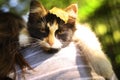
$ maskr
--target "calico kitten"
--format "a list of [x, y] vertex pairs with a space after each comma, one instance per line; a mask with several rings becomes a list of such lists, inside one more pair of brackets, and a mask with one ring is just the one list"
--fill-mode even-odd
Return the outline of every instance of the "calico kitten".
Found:
[[35, 1], [32, 1], [31, 4], [29, 19], [28, 24], [28, 30], [30, 34], [33, 38], [35, 38], [39, 39], [40, 42], [39, 43], [46, 51], [51, 52], [55, 52], [59, 50], [61, 48], [65, 47], [71, 42], [73, 34], [74, 34], [75, 28], [75, 22], [76, 18], [72, 16], [68, 19], [67, 23], [66, 23], [61, 19], [55, 15], [51, 13], [45, 9], [44, 8], [41, 4]]
[[[50, 10], [46, 10], [43, 5], [38, 2], [34, 0], [35, 1], [31, 1], [30, 8], [30, 12], [28, 22], [28, 30], [30, 34], [30, 36], [37, 39], [40, 46], [43, 47], [44, 50], [50, 53], [54, 53], [67, 46], [70, 42], [74, 42], [79, 50], [83, 51], [82, 52], [81, 54], [83, 54], [87, 60], [89, 64], [97, 74], [102, 76], [107, 79], [111, 79], [112, 75], [113, 77], [114, 72], [112, 68], [111, 64], [104, 53], [103, 52], [101, 48], [100, 44], [94, 33], [89, 29], [84, 26], [79, 25], [76, 20], [77, 16], [77, 5], [75, 4], [73, 4], [64, 9], [56, 8], [56, 7]], [[116, 79], [115, 79], [113, 80], [118, 80]]]
[[[16, 71], [15, 69], [17, 64], [22, 70], [26, 67], [30, 68], [30, 67], [24, 59], [20, 52], [19, 36], [20, 31], [26, 26], [26, 24], [22, 18], [17, 15], [16, 15], [12, 13], [7, 12], [7, 13], [0, 12], [0, 80], [8, 80], [10, 79], [6, 77], [12, 72], [14, 72], [14, 76], [15, 74], [16, 76]], [[15, 80], [15, 76], [14, 77]]]

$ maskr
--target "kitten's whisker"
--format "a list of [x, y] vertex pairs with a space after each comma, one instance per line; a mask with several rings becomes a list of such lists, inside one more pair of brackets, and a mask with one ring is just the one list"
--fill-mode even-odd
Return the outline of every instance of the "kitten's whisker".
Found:
[[41, 40], [39, 39], [28, 36], [27, 37], [29, 41], [27, 43], [26, 41], [24, 45], [24, 41], [22, 44], [23, 46], [22, 47], [32, 46], [31, 45], [34, 47], [39, 46], [41, 45], [38, 45]]

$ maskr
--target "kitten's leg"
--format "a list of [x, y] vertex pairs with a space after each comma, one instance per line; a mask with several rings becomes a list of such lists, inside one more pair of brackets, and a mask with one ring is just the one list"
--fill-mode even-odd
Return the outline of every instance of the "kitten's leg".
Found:
[[[113, 70], [112, 67], [111, 63], [110, 62], [107, 58], [103, 51], [102, 50], [99, 42], [95, 35], [90, 29], [85, 27], [86, 26], [82, 26], [78, 25], [77, 28], [78, 28], [75, 33], [73, 39], [73, 40], [79, 48], [83, 53], [82, 53], [86, 58], [87, 59], [89, 64], [90, 64], [97, 74], [102, 76], [110, 80], [111, 80], [113, 75], [115, 75]], [[112, 80], [118, 80], [116, 79], [118, 78], [114, 79]]]

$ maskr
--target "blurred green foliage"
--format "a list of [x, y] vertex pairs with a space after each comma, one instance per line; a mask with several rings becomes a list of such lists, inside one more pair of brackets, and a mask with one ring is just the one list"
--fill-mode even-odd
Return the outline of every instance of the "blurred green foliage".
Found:
[[[79, 22], [83, 23], [87, 23], [91, 25], [90, 26], [96, 34], [100, 40], [102, 44], [102, 46], [104, 50], [110, 59], [112, 63], [115, 70], [116, 74], [120, 74], [120, 0], [59, 0], [61, 1], [55, 0], [38, 0], [41, 1], [44, 6], [48, 9], [49, 9], [55, 6], [57, 7], [64, 8], [69, 5], [73, 3], [77, 3], [78, 5], [78, 18]], [[18, 14], [22, 16], [24, 16], [28, 13], [29, 9], [29, 6], [30, 0], [0, 0], [0, 10], [6, 11], [10, 11]]]

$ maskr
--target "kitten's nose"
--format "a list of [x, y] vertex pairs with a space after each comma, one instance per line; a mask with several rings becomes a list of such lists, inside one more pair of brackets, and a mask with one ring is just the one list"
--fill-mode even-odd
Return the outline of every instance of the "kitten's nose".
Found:
[[51, 47], [54, 43], [54, 42], [48, 41], [48, 43]]
[[58, 28], [58, 25], [56, 21], [54, 21], [53, 25], [48, 24], [50, 23], [47, 24], [49, 28], [49, 32], [50, 30], [47, 41], [50, 46], [52, 46], [54, 44], [55, 38], [55, 33]]
[[54, 35], [49, 35], [47, 39], [47, 42], [51, 47], [54, 43]]

